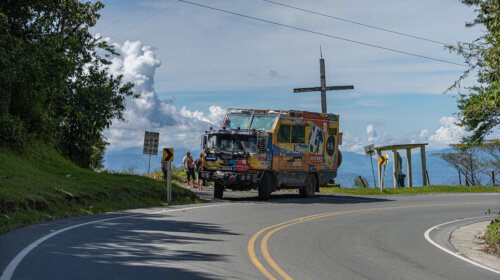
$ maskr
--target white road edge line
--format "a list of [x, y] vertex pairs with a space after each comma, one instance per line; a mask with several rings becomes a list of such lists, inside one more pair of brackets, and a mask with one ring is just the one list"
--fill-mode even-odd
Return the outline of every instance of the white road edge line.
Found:
[[32, 250], [45, 241], [63, 232], [87, 225], [114, 220], [136, 217], [162, 213], [181, 211], [194, 209], [214, 207], [226, 205], [235, 205], [233, 204], [216, 204], [212, 205], [198, 206], [186, 208], [180, 208], [168, 210], [164, 209], [164, 210], [147, 213], [136, 214], [105, 219], [98, 220], [79, 224], [68, 227], [55, 231], [40, 238], [32, 243], [26, 247], [13, 258], [4, 270], [0, 280], [11, 280], [12, 277], [17, 267], [21, 262]]
[[474, 217], [470, 218], [460, 219], [444, 223], [437, 225], [428, 229], [424, 234], [425, 239], [430, 243], [436, 247], [444, 251], [445, 252], [471, 264], [476, 266], [490, 271], [495, 273], [500, 274], [500, 271], [498, 271], [489, 267], [488, 267], [464, 257], [459, 253], [456, 253], [449, 250], [445, 248], [433, 241], [430, 237], [430, 232], [439, 227], [448, 224], [460, 221], [479, 218], [483, 217], [485, 216], [477, 216], [479, 217]]

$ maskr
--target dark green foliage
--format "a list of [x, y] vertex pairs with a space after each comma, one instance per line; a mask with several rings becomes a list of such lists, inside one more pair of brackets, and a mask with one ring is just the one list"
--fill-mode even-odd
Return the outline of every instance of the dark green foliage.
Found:
[[122, 112], [124, 109], [124, 98], [128, 95], [133, 85], [129, 83], [121, 87], [121, 77], [116, 78], [107, 75], [105, 70], [100, 69], [95, 65], [88, 68], [88, 73], [82, 75], [78, 75], [75, 81], [72, 85], [72, 94], [68, 96], [68, 101], [65, 108], [67, 109], [64, 115], [62, 129], [62, 146], [63, 153], [80, 166], [96, 169], [101, 168], [101, 160], [105, 151], [106, 143], [102, 134], [103, 130], [111, 125], [111, 121], [115, 118], [121, 120], [123, 119]]
[[96, 168], [100, 166], [106, 145], [102, 135], [103, 130], [110, 125], [113, 118], [122, 119], [123, 103], [126, 96], [132, 95], [131, 84], [122, 84], [121, 77], [115, 77], [107, 74], [108, 56], [115, 53], [112, 47], [98, 38], [94, 38], [89, 31], [100, 16], [97, 12], [104, 7], [100, 2], [93, 3], [74, 0], [25, 0], [21, 1], [5, 0], [0, 3], [0, 131], [0, 145], [8, 146], [17, 150], [28, 143], [30, 138], [40, 139], [57, 147], [64, 154], [81, 166], [88, 168]]
[[470, 137], [466, 137], [461, 141], [469, 145], [474, 144], [478, 144], [500, 124], [500, 8], [500, 0], [461, 0], [465, 5], [477, 7], [476, 11], [478, 14], [476, 19], [472, 22], [465, 25], [469, 27], [482, 24], [485, 28], [483, 35], [471, 43], [464, 43], [460, 42], [457, 46], [449, 46], [449, 49], [463, 56], [469, 68], [448, 90], [460, 87], [460, 82], [472, 73], [477, 74], [477, 84], [471, 87], [466, 88], [468, 92], [459, 94], [458, 103], [460, 121], [459, 125], [474, 133]]

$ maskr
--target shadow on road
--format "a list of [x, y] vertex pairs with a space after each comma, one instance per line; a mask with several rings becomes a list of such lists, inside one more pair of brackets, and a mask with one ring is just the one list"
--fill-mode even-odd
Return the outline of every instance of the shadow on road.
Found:
[[[38, 277], [44, 279], [179, 279], [222, 279], [200, 268], [196, 269], [196, 262], [223, 262], [231, 257], [227, 255], [204, 253], [196, 249], [206, 245], [215, 246], [214, 243], [220, 242], [222, 247], [222, 236], [239, 235], [214, 224], [195, 222], [170, 220], [166, 214], [157, 214], [99, 223], [83, 228], [77, 233], [54, 238], [49, 242], [44, 243], [36, 250], [46, 255], [39, 264], [39, 270]], [[16, 276], [29, 277], [19, 270]]]
[[372, 203], [392, 201], [392, 200], [384, 198], [364, 197], [359, 196], [337, 195], [316, 194], [314, 198], [304, 198], [300, 197], [298, 193], [273, 193], [268, 201], [264, 201], [260, 200], [255, 196], [241, 197], [233, 197], [229, 196], [224, 198], [223, 201], [239, 202], [243, 202], [247, 201], [250, 202], [273, 203], [285, 203], [308, 204], [347, 204], [368, 203]]
[[[254, 202], [271, 203], [288, 203], [311, 204], [344, 204], [367, 203], [371, 203], [392, 201], [392, 199], [361, 196], [353, 196], [341, 194], [336, 194], [316, 193], [315, 198], [302, 198], [297, 191], [280, 191], [272, 193], [269, 200], [265, 201], [259, 200], [257, 190], [243, 191], [238, 191], [224, 190], [223, 199], [213, 199], [213, 187], [206, 187], [202, 190], [194, 189], [189, 189], [194, 192], [195, 192], [198, 197], [208, 202], [249, 202], [256, 203]], [[187, 186], [181, 186], [187, 189]]]

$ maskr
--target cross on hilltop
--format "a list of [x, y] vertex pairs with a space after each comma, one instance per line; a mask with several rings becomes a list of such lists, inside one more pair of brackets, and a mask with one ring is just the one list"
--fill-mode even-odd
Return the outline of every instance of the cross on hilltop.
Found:
[[325, 64], [323, 58], [321, 54], [320, 63], [320, 69], [321, 87], [301, 88], [296, 88], [294, 89], [294, 93], [308, 92], [317, 91], [321, 91], [321, 97], [322, 113], [327, 113], [326, 91], [333, 90], [341, 90], [354, 89], [354, 85], [338, 86], [326, 86], [325, 71]]

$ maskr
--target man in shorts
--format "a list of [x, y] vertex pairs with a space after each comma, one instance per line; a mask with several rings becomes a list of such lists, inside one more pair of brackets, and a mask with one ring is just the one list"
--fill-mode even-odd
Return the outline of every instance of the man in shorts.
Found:
[[[187, 181], [188, 188], [191, 188], [195, 186], [195, 164], [193, 159], [190, 153], [190, 151], [187, 151], [182, 163], [185, 170], [186, 171]], [[193, 180], [191, 181], [190, 182], [190, 177]]]

